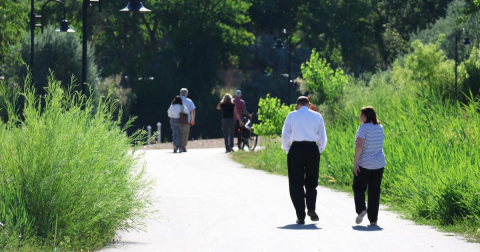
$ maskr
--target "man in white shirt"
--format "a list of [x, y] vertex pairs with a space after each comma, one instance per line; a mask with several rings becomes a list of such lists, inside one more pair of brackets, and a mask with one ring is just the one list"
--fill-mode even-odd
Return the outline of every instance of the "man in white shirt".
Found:
[[310, 105], [308, 98], [304, 96], [300, 96], [297, 100], [297, 110], [289, 113], [284, 123], [282, 131], [282, 148], [287, 154], [287, 160], [289, 184], [290, 196], [296, 211], [297, 217], [296, 224], [304, 224], [306, 215], [305, 212], [305, 204], [307, 208], [307, 215], [314, 221], [318, 221], [319, 218], [315, 211], [317, 193], [316, 188], [318, 185], [320, 154], [325, 149], [327, 142], [327, 137], [324, 123], [322, 115], [309, 109]]
[[195, 112], [196, 108], [192, 100], [188, 98], [187, 99], [188, 93], [188, 89], [184, 88], [183, 87], [180, 91], [180, 95], [182, 99], [184, 106], [187, 107], [188, 112], [188, 120], [189, 124], [180, 126], [183, 128], [183, 137], [182, 152], [187, 152], [186, 148], [188, 141], [190, 129], [190, 125], [191, 126], [195, 125], [195, 118], [196, 114]]

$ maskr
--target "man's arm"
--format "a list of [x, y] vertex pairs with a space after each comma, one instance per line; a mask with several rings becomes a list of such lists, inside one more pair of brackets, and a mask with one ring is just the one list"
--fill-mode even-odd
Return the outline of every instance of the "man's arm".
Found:
[[282, 149], [284, 149], [287, 154], [290, 148], [291, 127], [290, 120], [290, 113], [285, 120], [282, 130]]
[[195, 118], [196, 112], [195, 114], [196, 109], [193, 109], [191, 112], [191, 124], [190, 122], [191, 126], [194, 126], [195, 124]]
[[238, 120], [240, 128], [241, 127], [243, 127], [243, 121], [241, 119], [240, 115], [239, 115], [237, 110], [234, 106], [234, 115], [237, 120]]
[[319, 113], [320, 126], [319, 124], [318, 132], [318, 136], [319, 138], [317, 143], [318, 147], [320, 153], [324, 151], [327, 143], [327, 136], [325, 126], [323, 119], [323, 118]]

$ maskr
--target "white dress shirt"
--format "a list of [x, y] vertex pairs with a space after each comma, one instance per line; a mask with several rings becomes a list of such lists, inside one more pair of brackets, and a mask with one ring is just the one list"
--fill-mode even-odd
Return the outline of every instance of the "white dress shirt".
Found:
[[189, 124], [191, 121], [191, 111], [196, 109], [196, 108], [192, 100], [184, 96], [181, 96], [181, 98], [185, 107], [187, 108], [188, 120]]
[[310, 110], [307, 106], [303, 106], [296, 111], [290, 112], [287, 117], [284, 123], [282, 131], [282, 150], [283, 148], [287, 154], [289, 150], [291, 145], [295, 141], [307, 141], [316, 142], [320, 153], [324, 151], [327, 143], [327, 137], [324, 123], [322, 115], [320, 113]]

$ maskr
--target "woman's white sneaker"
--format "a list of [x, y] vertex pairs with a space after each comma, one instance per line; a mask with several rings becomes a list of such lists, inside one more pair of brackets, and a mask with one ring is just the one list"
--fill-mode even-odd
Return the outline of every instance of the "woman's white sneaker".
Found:
[[363, 211], [357, 216], [355, 222], [357, 223], [355, 224], [360, 224], [363, 220], [364, 217], [367, 213], [367, 211], [365, 210]]

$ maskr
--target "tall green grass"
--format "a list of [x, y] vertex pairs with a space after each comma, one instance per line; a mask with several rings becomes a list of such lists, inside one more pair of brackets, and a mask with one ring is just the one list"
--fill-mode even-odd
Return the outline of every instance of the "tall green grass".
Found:
[[325, 161], [324, 173], [333, 177], [341, 184], [350, 186], [352, 179], [352, 163], [354, 151], [354, 139], [356, 130], [359, 124], [359, 110], [362, 106], [371, 105], [376, 109], [384, 127], [386, 136], [384, 148], [387, 159], [387, 166], [382, 188], [384, 200], [407, 210], [413, 218], [445, 226], [452, 225], [470, 225], [473, 232], [480, 227], [480, 158], [478, 142], [480, 138], [480, 102], [471, 97], [468, 104], [464, 104], [438, 99], [439, 95], [429, 90], [424, 90], [417, 93], [404, 93], [406, 89], [400, 89], [390, 82], [381, 81], [377, 86], [374, 82], [372, 87], [356, 87], [358, 94], [370, 94], [367, 101], [360, 99], [350, 99], [352, 103], [343, 107], [341, 120], [329, 126], [329, 148], [323, 156]]
[[[467, 105], [439, 99], [439, 95], [432, 91], [418, 89], [411, 83], [394, 80], [391, 71], [375, 74], [368, 86], [361, 82], [352, 82], [346, 89], [345, 100], [336, 112], [336, 119], [328, 118], [328, 113], [322, 113], [326, 116], [327, 126], [328, 144], [321, 157], [320, 172], [320, 183], [350, 191], [353, 177], [354, 140], [356, 131], [360, 123], [359, 116], [361, 107], [370, 105], [375, 108], [385, 130], [384, 150], [387, 160], [382, 187], [382, 201], [403, 212], [409, 217], [422, 223], [428, 223], [460, 232], [475, 239], [480, 240], [480, 194], [480, 102], [471, 96]], [[266, 170], [275, 171], [277, 166], [286, 171], [286, 156], [280, 148], [280, 143], [266, 145], [266, 150], [253, 154], [255, 162], [248, 164], [259, 168], [266, 167]], [[236, 160], [242, 162], [250, 157], [235, 153]]]
[[[142, 227], [142, 218], [154, 211], [148, 208], [151, 202], [151, 181], [146, 178], [143, 166], [138, 164], [138, 154], [131, 150], [132, 142], [141, 140], [143, 136], [139, 133], [130, 137], [124, 132], [131, 122], [122, 128], [119, 120], [114, 120], [113, 115], [117, 105], [108, 96], [94, 106], [92, 98], [85, 101], [85, 97], [68, 89], [64, 89], [58, 81], [50, 77], [45, 97], [39, 97], [28, 79], [24, 88], [11, 90], [3, 83], [0, 91], [5, 101], [4, 108], [8, 113], [8, 121], [0, 123], [0, 218], [0, 250], [18, 251], [27, 246], [37, 246], [45, 248], [65, 250], [90, 250], [101, 247], [111, 241], [117, 230], [138, 229]], [[22, 103], [22, 110], [17, 106]]]

